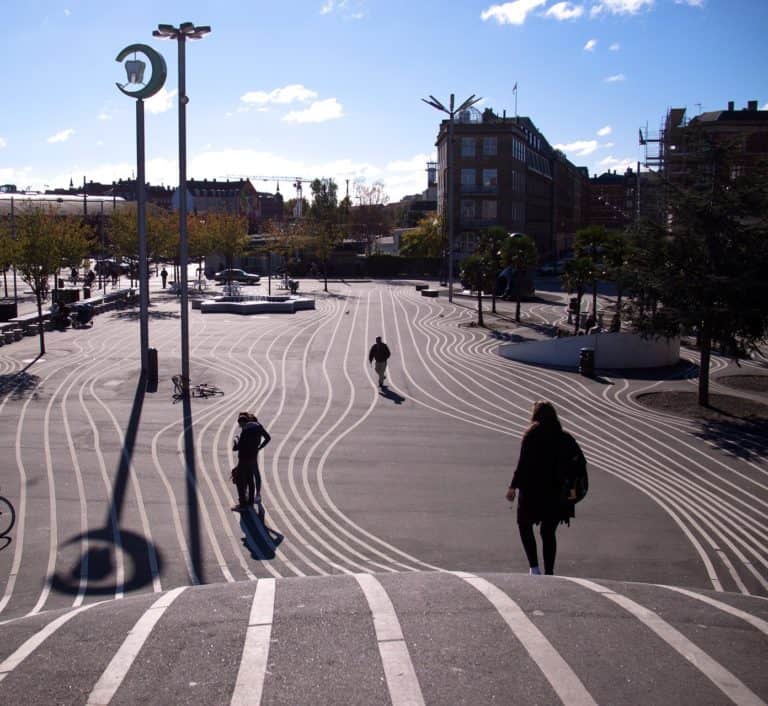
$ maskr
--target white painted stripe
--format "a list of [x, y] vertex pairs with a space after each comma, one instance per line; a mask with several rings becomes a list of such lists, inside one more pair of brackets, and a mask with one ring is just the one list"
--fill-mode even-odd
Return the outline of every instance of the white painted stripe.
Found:
[[240, 665], [231, 701], [232, 706], [246, 706], [259, 705], [261, 701], [268, 660], [275, 599], [276, 583], [274, 578], [263, 578], [258, 580], [251, 608]]
[[70, 611], [49, 623], [43, 628], [25, 641], [24, 643], [0, 664], [0, 683], [11, 672], [17, 667], [49, 637], [70, 620], [80, 613], [102, 603], [100, 602], [86, 605]]
[[183, 586], [169, 591], [161, 596], [139, 619], [133, 627], [92, 690], [86, 702], [87, 706], [104, 706], [109, 703], [120, 686], [154, 627], [166, 610], [187, 587]]
[[768, 622], [758, 617], [710, 597], [685, 589], [673, 586], [662, 585], [656, 584], [661, 587], [669, 590], [677, 592], [708, 604], [722, 611], [730, 614], [747, 622], [764, 634], [768, 636]]
[[521, 608], [503, 591], [483, 578], [463, 572], [452, 572], [457, 576], [463, 579], [481, 593], [496, 609], [534, 661], [563, 703], [569, 706], [585, 705], [596, 706], [595, 702], [582, 682], [564, 659], [544, 635], [525, 614]]
[[372, 574], [354, 574], [364, 594], [372, 614], [380, 654], [391, 701], [394, 706], [410, 706], [424, 704], [424, 700], [415, 670], [403, 636], [400, 624], [391, 601], [383, 587]]
[[592, 591], [599, 593], [623, 608], [650, 629], [703, 674], [734, 703], [755, 706], [765, 703], [738, 678], [654, 612], [624, 596], [605, 587], [587, 580], [569, 577], [562, 577]]

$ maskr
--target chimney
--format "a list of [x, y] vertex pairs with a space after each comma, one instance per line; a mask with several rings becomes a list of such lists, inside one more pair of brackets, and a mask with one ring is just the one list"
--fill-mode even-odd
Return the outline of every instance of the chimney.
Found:
[[728, 104], [728, 112], [733, 112], [734, 110], [734, 101], [729, 101]]
[[758, 109], [758, 101], [756, 100], [749, 100], [747, 106], [748, 111], [757, 111]]

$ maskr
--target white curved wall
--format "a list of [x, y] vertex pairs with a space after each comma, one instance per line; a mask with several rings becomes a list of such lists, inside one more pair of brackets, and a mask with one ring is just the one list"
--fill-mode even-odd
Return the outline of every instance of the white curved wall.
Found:
[[601, 333], [514, 344], [501, 344], [498, 350], [500, 355], [516, 361], [563, 367], [575, 367], [579, 365], [580, 348], [595, 348], [595, 367], [604, 369], [617, 368], [648, 368], [675, 365], [679, 361], [680, 338], [643, 339], [639, 334], [625, 333]]

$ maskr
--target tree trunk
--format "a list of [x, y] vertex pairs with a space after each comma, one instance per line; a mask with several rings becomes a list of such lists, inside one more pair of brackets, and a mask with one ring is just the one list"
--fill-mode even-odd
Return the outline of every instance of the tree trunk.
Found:
[[484, 325], [483, 317], [482, 300], [482, 288], [478, 286], [478, 326], [483, 327]]
[[327, 258], [324, 258], [323, 262], [324, 272], [324, 291], [327, 292], [328, 290], [328, 263]]
[[709, 407], [709, 374], [711, 354], [712, 335], [710, 318], [707, 314], [702, 322], [700, 334], [700, 357], [699, 374], [698, 397], [698, 404], [705, 407]]
[[44, 355], [46, 351], [45, 350], [44, 327], [42, 317], [42, 305], [40, 287], [36, 287], [36, 297], [38, 316], [38, 325], [40, 341], [40, 356]]
[[595, 326], [597, 323], [597, 280], [593, 281], [592, 294], [592, 318]]
[[576, 308], [574, 314], [575, 319], [574, 324], [574, 335], [577, 335], [579, 330], [580, 313], [581, 299], [581, 294], [577, 291], [576, 304]]
[[621, 328], [621, 312], [622, 306], [623, 288], [619, 287], [617, 289], [616, 312], [614, 321], [611, 326], [611, 330], [616, 332], [620, 332]]
[[518, 288], [516, 291], [516, 322], [520, 323], [521, 311], [521, 302], [519, 290]]

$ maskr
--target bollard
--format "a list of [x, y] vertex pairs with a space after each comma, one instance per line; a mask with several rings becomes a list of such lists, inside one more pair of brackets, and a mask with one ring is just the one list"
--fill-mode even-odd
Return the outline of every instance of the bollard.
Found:
[[147, 389], [150, 391], [155, 391], [158, 386], [158, 352], [156, 348], [149, 348], [148, 353]]
[[590, 377], [594, 377], [595, 371], [595, 350], [592, 348], [580, 348], [579, 373], [584, 376]]

